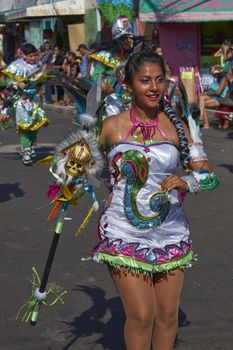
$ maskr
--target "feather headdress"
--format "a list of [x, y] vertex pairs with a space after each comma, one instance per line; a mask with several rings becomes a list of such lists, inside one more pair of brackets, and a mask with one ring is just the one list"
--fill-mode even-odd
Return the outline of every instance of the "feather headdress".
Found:
[[117, 39], [124, 35], [132, 35], [132, 28], [130, 22], [132, 21], [134, 13], [133, 8], [133, 0], [97, 0], [97, 4], [99, 8], [107, 23], [111, 24], [112, 28], [112, 38]]
[[131, 0], [97, 0], [97, 4], [101, 12], [105, 18], [108, 23], [112, 24], [112, 22], [121, 16], [126, 16], [131, 21], [132, 21], [134, 12], [133, 9], [133, 1]]

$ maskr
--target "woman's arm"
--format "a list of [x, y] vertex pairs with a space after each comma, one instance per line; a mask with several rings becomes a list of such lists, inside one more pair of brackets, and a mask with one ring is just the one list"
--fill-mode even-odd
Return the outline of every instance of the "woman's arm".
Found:
[[106, 118], [103, 122], [99, 138], [99, 144], [103, 151], [107, 151], [110, 146], [114, 143], [116, 142], [117, 130], [117, 120], [118, 116], [114, 115], [116, 116], [111, 116]]
[[223, 54], [223, 50], [222, 47], [218, 49], [213, 55], [215, 57], [219, 57]]
[[218, 177], [213, 173], [211, 166], [208, 161], [207, 156], [204, 151], [201, 143], [197, 144], [193, 143], [187, 126], [184, 122], [183, 124], [185, 135], [187, 139], [189, 147], [190, 153], [189, 168], [186, 175], [180, 177], [176, 175], [171, 175], [161, 182], [161, 186], [164, 191], [168, 191], [174, 189], [181, 191], [193, 193], [203, 190], [208, 190], [213, 189], [217, 187], [219, 183]]

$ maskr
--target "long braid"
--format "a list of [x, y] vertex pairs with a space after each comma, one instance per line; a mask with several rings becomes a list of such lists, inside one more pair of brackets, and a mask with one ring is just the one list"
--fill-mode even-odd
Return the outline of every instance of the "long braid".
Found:
[[164, 112], [168, 117], [175, 127], [177, 131], [179, 139], [181, 158], [182, 166], [186, 171], [189, 167], [189, 153], [188, 142], [184, 132], [184, 129], [180, 119], [176, 116], [173, 110], [169, 104], [163, 99], [160, 103], [161, 106]]

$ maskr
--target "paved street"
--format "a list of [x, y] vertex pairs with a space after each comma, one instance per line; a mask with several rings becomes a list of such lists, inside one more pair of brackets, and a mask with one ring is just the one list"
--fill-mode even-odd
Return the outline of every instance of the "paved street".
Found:
[[[0, 158], [1, 162], [0, 181], [0, 210], [1, 214], [0, 227], [1, 254], [0, 277], [1, 284], [0, 289], [1, 296], [0, 350], [123, 350], [123, 329], [124, 317], [119, 297], [105, 267], [89, 261], [82, 261], [81, 258], [87, 256], [97, 240], [97, 214], [93, 215], [88, 226], [77, 238], [74, 233], [87, 212], [89, 198], [85, 197], [82, 204], [77, 207], [70, 207], [68, 214], [69, 220], [65, 220], [64, 233], [60, 239], [49, 281], [65, 287], [68, 292], [64, 297], [65, 303], [41, 308], [37, 325], [33, 327], [16, 319], [17, 312], [30, 295], [32, 287], [28, 281], [31, 277], [31, 267], [35, 266], [41, 276], [44, 267], [54, 230], [55, 220], [48, 223], [46, 219], [50, 209], [46, 195], [47, 188], [53, 179], [47, 167], [41, 166], [25, 167], [20, 161], [18, 155], [18, 139], [13, 128], [0, 133]], [[210, 161], [220, 178], [221, 186], [215, 191], [186, 197], [185, 208], [190, 220], [194, 248], [198, 256], [198, 261], [194, 267], [187, 272], [181, 302], [178, 336], [176, 350], [233, 350], [233, 269], [232, 258], [233, 236], [233, 204], [232, 199], [233, 177], [233, 129], [223, 132], [212, 127], [204, 131], [203, 137]], [[46, 109], [51, 117], [51, 125], [38, 134], [39, 159], [52, 152], [55, 144], [63, 138], [71, 127], [73, 108], [53, 108]], [[98, 189], [98, 200], [102, 201], [106, 194], [105, 187]]]

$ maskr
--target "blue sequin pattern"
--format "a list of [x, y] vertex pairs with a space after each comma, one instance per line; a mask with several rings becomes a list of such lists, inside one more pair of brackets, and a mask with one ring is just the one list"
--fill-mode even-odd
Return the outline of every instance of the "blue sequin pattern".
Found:
[[124, 196], [124, 211], [127, 218], [130, 223], [140, 229], [146, 229], [154, 227], [159, 226], [164, 222], [169, 212], [170, 206], [170, 202], [168, 197], [166, 193], [161, 191], [153, 194], [149, 199], [149, 206], [152, 211], [157, 214], [150, 216], [145, 216], [139, 211], [137, 203], [137, 197], [139, 193], [141, 188], [145, 185], [148, 177], [149, 167], [148, 163], [144, 154], [139, 151], [135, 150], [129, 150], [131, 151], [124, 152], [121, 159], [121, 175], [126, 177], [126, 182]]

